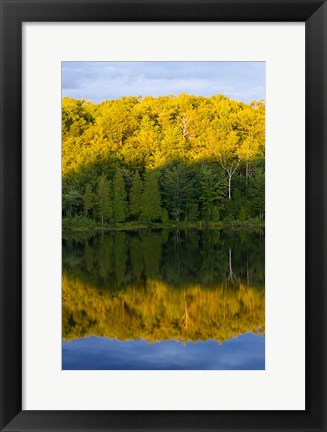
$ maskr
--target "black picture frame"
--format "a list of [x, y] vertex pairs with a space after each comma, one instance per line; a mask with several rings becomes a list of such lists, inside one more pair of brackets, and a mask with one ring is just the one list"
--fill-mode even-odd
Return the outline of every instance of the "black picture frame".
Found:
[[[1, 10], [1, 154], [0, 158], [1, 200], [1, 224], [0, 273], [1, 281], [0, 404], [0, 430], [5, 431], [32, 431], [36, 430], [67, 431], [78, 430], [91, 431], [226, 431], [260, 430], [265, 431], [326, 431], [327, 396], [327, 355], [326, 234], [326, 146], [327, 58], [326, 45], [327, 23], [327, 6], [325, 0], [180, 0], [172, 1], [122, 0], [118, 1], [102, 0], [0, 0]], [[305, 22], [306, 66], [306, 191], [306, 275], [306, 348], [306, 411], [22, 411], [22, 58], [22, 22], [100, 22], [109, 21], [161, 21], [282, 22]]]

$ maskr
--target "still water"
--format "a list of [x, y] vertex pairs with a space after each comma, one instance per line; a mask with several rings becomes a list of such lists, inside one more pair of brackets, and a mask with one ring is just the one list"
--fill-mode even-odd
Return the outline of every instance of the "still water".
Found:
[[265, 369], [264, 232], [209, 230], [146, 230], [141, 231], [119, 231], [102, 234], [89, 238], [63, 239], [63, 245], [62, 364], [62, 369], [157, 369], [215, 369]]

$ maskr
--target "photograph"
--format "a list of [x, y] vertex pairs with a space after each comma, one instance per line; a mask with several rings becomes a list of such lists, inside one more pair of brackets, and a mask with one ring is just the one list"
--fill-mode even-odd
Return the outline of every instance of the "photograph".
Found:
[[213, 432], [327, 432], [327, 298], [326, 294], [327, 268], [327, 145], [327, 0], [233, 0], [230, 5], [224, 0], [121, 1], [67, 0], [0, 0], [1, 35], [0, 108], [1, 185], [0, 312], [0, 431], [89, 432]]
[[265, 149], [266, 63], [258, 61], [122, 61], [65, 61], [61, 63], [62, 211], [62, 370], [265, 370]]

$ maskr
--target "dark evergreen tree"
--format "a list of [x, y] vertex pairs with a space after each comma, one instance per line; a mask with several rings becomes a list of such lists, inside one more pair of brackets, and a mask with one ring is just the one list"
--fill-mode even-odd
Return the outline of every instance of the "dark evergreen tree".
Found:
[[198, 214], [197, 207], [197, 201], [194, 186], [194, 179], [195, 177], [193, 172], [190, 168], [179, 163], [177, 164], [174, 163], [169, 165], [162, 170], [160, 178], [161, 188], [164, 202], [164, 206], [168, 211], [172, 219], [177, 222], [181, 221], [186, 217], [190, 220], [195, 220]]
[[141, 214], [143, 205], [143, 183], [140, 177], [138, 170], [137, 170], [134, 175], [130, 192], [130, 198], [129, 202], [130, 214], [132, 218], [138, 219]]
[[112, 198], [111, 196], [110, 183], [103, 174], [99, 178], [97, 188], [97, 213], [98, 217], [102, 224], [102, 225], [106, 222], [111, 222], [113, 213], [112, 206]]
[[251, 205], [252, 212], [252, 216], [257, 217], [264, 220], [265, 214], [265, 182], [264, 161], [258, 161], [254, 169], [254, 172], [252, 176], [249, 180], [248, 189], [248, 193], [249, 201]]
[[201, 215], [203, 220], [210, 221], [218, 221], [220, 216], [220, 211], [223, 206], [225, 186], [224, 178], [220, 170], [216, 168], [215, 170], [205, 164], [200, 168], [198, 177], [199, 179], [199, 196], [201, 208]]
[[88, 214], [93, 208], [94, 198], [91, 185], [90, 184], [88, 182], [85, 188], [85, 192], [83, 196], [83, 202], [85, 214]]
[[144, 189], [143, 198], [143, 204], [142, 208], [141, 217], [142, 221], [147, 222], [156, 222], [160, 221], [162, 217], [161, 196], [159, 191], [158, 182], [158, 177], [156, 173], [147, 173], [145, 177]]
[[126, 193], [124, 179], [120, 169], [116, 169], [115, 174], [113, 180], [113, 218], [114, 222], [118, 223], [123, 222], [127, 219], [128, 215], [127, 202], [127, 195]]

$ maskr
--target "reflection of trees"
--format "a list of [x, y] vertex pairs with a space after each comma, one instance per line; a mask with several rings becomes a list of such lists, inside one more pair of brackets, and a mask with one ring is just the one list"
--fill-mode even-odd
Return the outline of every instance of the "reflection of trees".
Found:
[[119, 286], [123, 283], [126, 270], [127, 253], [126, 234], [123, 232], [118, 232], [115, 237], [114, 250], [114, 276], [118, 286]]
[[191, 320], [189, 316], [188, 309], [187, 305], [185, 305], [185, 310], [183, 316], [182, 315], [183, 328], [187, 331], [192, 324], [192, 326], [194, 325], [192, 320]]
[[177, 231], [173, 231], [172, 235], [173, 251], [173, 265], [172, 267], [173, 271], [180, 275], [181, 272], [181, 267], [183, 259], [182, 256], [181, 251], [182, 253], [181, 244], [181, 234], [179, 230], [175, 230]]
[[238, 282], [239, 284], [239, 280], [233, 271], [232, 260], [232, 251], [233, 250], [229, 249], [228, 254], [228, 266], [229, 270], [228, 275], [226, 279], [226, 284], [232, 286], [237, 285]]
[[153, 278], [158, 278], [160, 274], [160, 268], [162, 248], [162, 239], [160, 233], [156, 232], [149, 232], [147, 231], [140, 234], [141, 239], [140, 250], [137, 252], [143, 256], [146, 277]]
[[261, 233], [233, 232], [213, 230], [201, 231], [197, 230], [147, 231], [134, 232], [113, 232], [84, 241], [65, 241], [63, 247], [63, 337], [67, 340], [92, 334], [103, 335], [121, 340], [142, 338], [152, 341], [165, 339], [200, 340], [213, 339], [221, 341], [247, 331], [264, 332], [264, 238]]
[[191, 295], [187, 295], [187, 293], [188, 292], [184, 291], [184, 302], [185, 304], [184, 313], [182, 317], [182, 319], [183, 329], [187, 332], [190, 326], [194, 326], [193, 320], [190, 317], [189, 311], [193, 298]]
[[96, 253], [97, 271], [98, 274], [102, 280], [106, 280], [109, 275], [113, 270], [113, 237], [102, 237], [98, 248], [95, 249]]
[[68, 274], [78, 275], [79, 279], [90, 283], [100, 288], [106, 288], [112, 290], [122, 290], [127, 284], [143, 282], [150, 278], [163, 282], [169, 285], [182, 288], [191, 284], [200, 284], [205, 287], [212, 287], [220, 283], [233, 286], [242, 283], [260, 286], [264, 285], [264, 238], [260, 234], [241, 231], [239, 233], [214, 230], [201, 231], [197, 230], [147, 231], [129, 232], [123, 231], [110, 233], [90, 239], [88, 243], [81, 241], [65, 241], [63, 247], [63, 270]]
[[135, 277], [136, 281], [140, 281], [142, 275], [144, 271], [144, 263], [143, 254], [141, 253], [140, 252], [142, 248], [142, 241], [137, 237], [131, 237], [130, 242], [130, 259], [134, 277]]
[[122, 340], [143, 338], [149, 341], [154, 341], [171, 339], [189, 341], [213, 339], [220, 342], [239, 334], [250, 331], [255, 333], [264, 332], [265, 320], [264, 289], [243, 285], [233, 288], [218, 284], [206, 290], [200, 285], [191, 285], [182, 289], [177, 289], [158, 281], [149, 279], [143, 284], [137, 284], [127, 285], [123, 291], [117, 292], [105, 289], [101, 290], [91, 284], [81, 280], [77, 277], [64, 273], [62, 281], [63, 291], [63, 336], [65, 340], [92, 335], [105, 336]]

